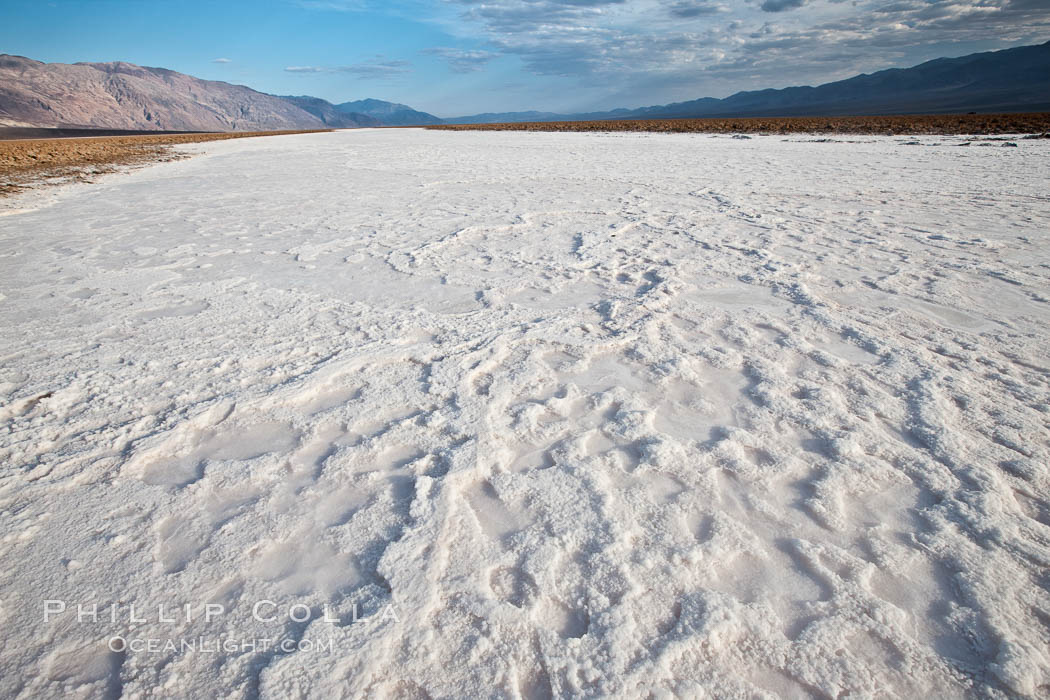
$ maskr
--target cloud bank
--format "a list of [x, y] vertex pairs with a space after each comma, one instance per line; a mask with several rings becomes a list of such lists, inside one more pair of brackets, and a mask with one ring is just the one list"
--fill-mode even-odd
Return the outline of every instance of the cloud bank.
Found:
[[[1050, 2], [1043, 0], [738, 0], [720, 3], [707, 0], [446, 0], [447, 5], [455, 8], [463, 25], [482, 38], [484, 51], [518, 58], [526, 71], [535, 75], [574, 78], [591, 85], [613, 80], [625, 96], [643, 85], [656, 89], [678, 86], [696, 97], [703, 86], [729, 85], [776, 86], [816, 82], [889, 65], [908, 65], [936, 56], [961, 54], [1022, 43], [1037, 43], [1050, 37]], [[473, 65], [465, 58], [457, 67], [464, 72], [488, 63], [487, 57]]]

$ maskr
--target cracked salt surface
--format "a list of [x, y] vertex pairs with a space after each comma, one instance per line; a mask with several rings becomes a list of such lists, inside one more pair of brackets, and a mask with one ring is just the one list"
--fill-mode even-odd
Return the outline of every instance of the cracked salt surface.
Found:
[[[891, 138], [819, 144], [768, 137], [737, 140], [699, 135], [492, 133], [365, 130], [190, 145], [197, 158], [20, 197], [0, 227], [0, 631], [0, 693], [4, 696], [339, 697], [918, 697], [1046, 697], [1050, 692], [1050, 257], [1049, 144], [1028, 140], [1011, 149], [925, 148]], [[197, 649], [111, 650], [120, 639], [205, 640]], [[210, 648], [208, 641], [290, 639], [292, 648]], [[98, 605], [98, 619], [77, 619], [76, 605]], [[43, 622], [46, 599], [67, 605]], [[160, 620], [188, 603], [192, 616]]]

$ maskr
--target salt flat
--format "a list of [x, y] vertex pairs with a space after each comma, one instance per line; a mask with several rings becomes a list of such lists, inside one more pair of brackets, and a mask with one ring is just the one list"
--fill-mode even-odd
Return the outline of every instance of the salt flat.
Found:
[[487, 133], [375, 130], [221, 142], [185, 147], [199, 157], [23, 197], [0, 229], [0, 696], [346, 697], [1048, 697], [1050, 691], [1050, 141], [957, 145], [959, 138], [865, 138], [849, 142], [773, 136], [744, 140], [702, 135]]

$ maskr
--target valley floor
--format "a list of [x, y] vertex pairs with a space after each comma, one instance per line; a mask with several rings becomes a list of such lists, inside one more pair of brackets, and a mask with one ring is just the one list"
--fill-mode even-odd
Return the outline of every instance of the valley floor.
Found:
[[181, 146], [200, 157], [18, 196], [0, 220], [0, 694], [6, 697], [569, 697], [1050, 697], [1050, 157], [1046, 140], [958, 148], [948, 137], [819, 139], [812, 137], [361, 130]]

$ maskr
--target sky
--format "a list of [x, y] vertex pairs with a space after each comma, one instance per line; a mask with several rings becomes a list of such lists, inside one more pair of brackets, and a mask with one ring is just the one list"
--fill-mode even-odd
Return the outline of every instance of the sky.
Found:
[[653, 105], [762, 88], [821, 83], [890, 67], [905, 67], [939, 57], [1050, 41], [1050, 0], [388, 0], [0, 0], [0, 51], [48, 62], [116, 61], [163, 67], [203, 78], [238, 83], [272, 94], [317, 96], [335, 103], [367, 98], [401, 102], [442, 117], [522, 110], [573, 112]]

